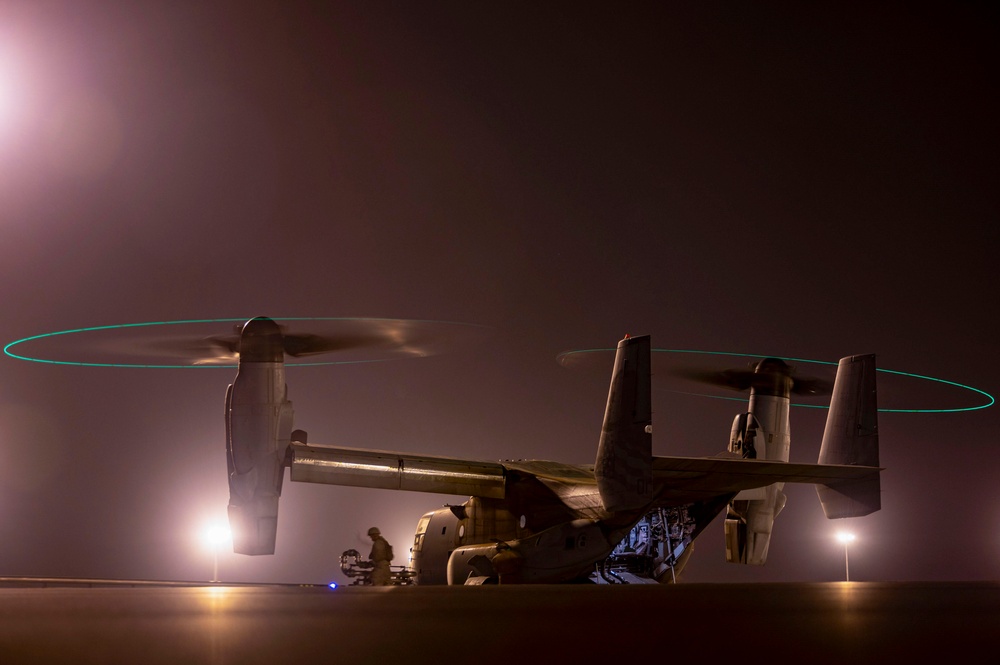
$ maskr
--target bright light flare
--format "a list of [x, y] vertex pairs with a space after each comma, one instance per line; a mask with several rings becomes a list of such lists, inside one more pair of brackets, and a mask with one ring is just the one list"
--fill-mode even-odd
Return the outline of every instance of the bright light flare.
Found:
[[13, 114], [15, 90], [17, 86], [14, 84], [14, 80], [9, 70], [9, 66], [4, 62], [0, 60], [0, 126], [6, 125]]
[[0, 140], [0, 146], [6, 143], [8, 139], [24, 131], [24, 122], [29, 114], [29, 109], [32, 105], [32, 92], [28, 83], [32, 76], [24, 65], [23, 59], [11, 46], [11, 41], [0, 31]]
[[850, 543], [854, 541], [856, 537], [853, 533], [845, 531], [841, 531], [836, 534], [836, 538], [844, 547], [845, 573], [845, 581], [850, 582], [849, 561], [848, 552]]
[[846, 546], [853, 542], [857, 538], [853, 533], [841, 531], [836, 534], [836, 538], [838, 542]]
[[219, 569], [219, 552], [224, 546], [232, 547], [232, 534], [228, 522], [208, 522], [203, 528], [201, 532], [201, 539], [205, 546], [211, 551], [213, 560], [213, 573], [211, 581], [215, 583], [219, 582], [218, 567]]
[[228, 545], [231, 546], [232, 542], [232, 533], [228, 524], [223, 522], [213, 522], [205, 525], [201, 532], [201, 540], [207, 548], [213, 551], [217, 551]]

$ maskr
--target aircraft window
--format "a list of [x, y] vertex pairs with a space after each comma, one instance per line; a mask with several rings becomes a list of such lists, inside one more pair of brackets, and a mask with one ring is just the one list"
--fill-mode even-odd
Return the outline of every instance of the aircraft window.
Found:
[[519, 527], [523, 529], [526, 525], [526, 516], [522, 514], [520, 517], [519, 522]]
[[459, 526], [459, 530], [458, 534], [460, 538], [464, 537], [465, 533], [465, 526], [464, 524]]
[[445, 535], [446, 534], [447, 526], [443, 526], [441, 531], [441, 535]]

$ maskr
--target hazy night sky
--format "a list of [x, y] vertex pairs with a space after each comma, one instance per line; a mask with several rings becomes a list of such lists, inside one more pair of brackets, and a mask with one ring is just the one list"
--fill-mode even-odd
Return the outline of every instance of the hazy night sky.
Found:
[[[606, 4], [354, 3], [0, 2], [0, 344], [49, 331], [145, 321], [237, 317], [386, 317], [461, 321], [492, 327], [489, 343], [431, 358], [367, 365], [290, 369], [287, 376], [297, 422], [315, 442], [482, 459], [531, 458], [593, 463], [611, 368], [566, 369], [554, 361], [561, 350], [612, 347], [625, 333], [651, 335], [654, 347], [751, 353], [824, 360], [874, 351], [880, 367], [938, 377], [1000, 394], [998, 353], [997, 18], [986, 4], [866, 7], [666, 3], [655, 10]], [[121, 369], [44, 365], [0, 357], [0, 574], [207, 580], [213, 560], [196, 538], [202, 522], [226, 515], [223, 397], [234, 371]], [[851, 578], [861, 580], [980, 580], [1000, 574], [1000, 408], [959, 413], [880, 415], [883, 510], [852, 521]], [[460, 497], [285, 483], [275, 557], [221, 555], [223, 580], [313, 582], [340, 579], [339, 553], [368, 547], [367, 527], [380, 525], [402, 562], [419, 515]], [[843, 552], [811, 486], [785, 486], [789, 504], [776, 522], [768, 564], [760, 569], [725, 564], [720, 520], [700, 538], [683, 581], [826, 581], [843, 577]], [[654, 453], [710, 456], [724, 449], [740, 403], [677, 394], [662, 375], [654, 378]], [[890, 408], [980, 405], [986, 398], [957, 388], [898, 378], [880, 384], [880, 402]], [[825, 411], [800, 408], [792, 411], [792, 461], [816, 461]]]

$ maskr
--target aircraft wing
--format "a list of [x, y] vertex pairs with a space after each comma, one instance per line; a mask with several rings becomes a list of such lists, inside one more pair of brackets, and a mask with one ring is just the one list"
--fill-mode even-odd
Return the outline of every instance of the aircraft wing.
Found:
[[[582, 516], [598, 518], [604, 515], [592, 465], [575, 465], [539, 460], [491, 462], [377, 450], [307, 444], [292, 442], [291, 447], [291, 481], [497, 498], [505, 497], [506, 479], [512, 473], [531, 475], [547, 487], [567, 506]], [[870, 478], [879, 474], [879, 467], [846, 465], [789, 463], [722, 457], [653, 457], [654, 502], [659, 505], [675, 505], [708, 499], [779, 482], [810, 483], [833, 487]]]
[[658, 503], [684, 503], [769, 485], [778, 482], [807, 483], [833, 487], [877, 477], [881, 469], [877, 467], [850, 465], [792, 463], [721, 457], [698, 458], [682, 457], [653, 457], [654, 495], [658, 496]]
[[505, 498], [508, 478], [513, 475], [534, 477], [579, 517], [598, 519], [606, 517], [597, 488], [593, 465], [581, 466], [541, 460], [490, 462], [396, 452], [299, 443], [291, 443], [291, 481], [301, 482], [499, 498]]
[[455, 458], [333, 446], [319, 446], [293, 442], [291, 446], [291, 481], [350, 486], [500, 498], [505, 496], [505, 468], [501, 463], [465, 460]]
[[[735, 457], [654, 457], [652, 466], [654, 504], [662, 506], [679, 505], [737, 493], [742, 490], [763, 487], [778, 482], [816, 484], [835, 488], [876, 477], [881, 469], [877, 467], [827, 464], [805, 464], [752, 460]], [[600, 518], [606, 516], [593, 474], [593, 466], [578, 466], [552, 462], [529, 460], [514, 462], [504, 462], [506, 469], [533, 475], [581, 517]]]

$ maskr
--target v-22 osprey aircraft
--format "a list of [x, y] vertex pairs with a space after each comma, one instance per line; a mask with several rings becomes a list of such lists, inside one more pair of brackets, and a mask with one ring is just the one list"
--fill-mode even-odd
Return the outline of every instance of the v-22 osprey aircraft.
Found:
[[750, 390], [749, 411], [735, 418], [728, 451], [715, 457], [653, 456], [652, 451], [650, 336], [625, 337], [618, 343], [595, 464], [582, 466], [550, 461], [487, 461], [311, 444], [302, 430], [293, 430], [293, 409], [286, 390], [282, 329], [268, 317], [249, 319], [240, 333], [238, 373], [227, 392], [225, 409], [230, 497], [228, 509], [235, 552], [250, 555], [274, 554], [279, 502], [286, 467], [290, 468], [290, 481], [459, 495], [468, 499], [425, 514], [418, 520], [412, 552], [413, 576], [417, 584], [563, 583], [587, 580], [598, 570], [609, 583], [638, 577], [648, 581], [673, 582], [691, 554], [693, 540], [725, 509], [726, 558], [733, 563], [764, 564], [774, 520], [786, 502], [781, 488], [787, 482], [815, 484], [827, 518], [863, 516], [881, 509], [874, 354], [849, 356], [839, 361], [818, 464], [789, 463], [789, 405], [794, 383], [790, 368], [778, 358], [759, 361], [742, 383]]

